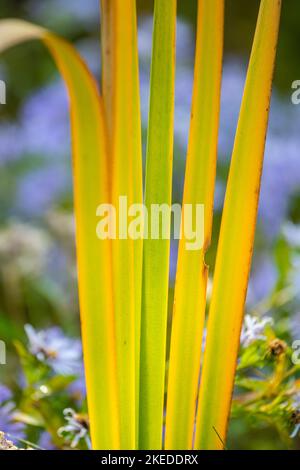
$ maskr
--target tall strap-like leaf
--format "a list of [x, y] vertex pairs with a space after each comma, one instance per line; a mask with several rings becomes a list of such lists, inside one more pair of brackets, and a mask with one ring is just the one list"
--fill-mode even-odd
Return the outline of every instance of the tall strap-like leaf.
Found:
[[200, 389], [195, 446], [198, 449], [221, 449], [225, 441], [232, 394], [248, 279], [252, 255], [265, 142], [269, 111], [272, 80], [278, 34], [281, 5], [281, 0], [262, 0], [258, 20], [246, 81], [233, 152], [224, 205], [208, 323], [207, 340]]
[[[140, 402], [140, 449], [160, 449], [162, 444], [163, 409], [164, 401], [165, 367], [169, 269], [170, 233], [168, 239], [162, 239], [162, 233], [159, 239], [152, 239], [151, 234], [151, 223], [148, 223], [149, 236], [144, 240], [143, 261], [143, 280], [142, 303]], [[173, 133], [174, 105], [175, 42], [176, 12], [176, 0], [156, 0], [154, 12], [153, 51], [151, 74], [149, 123], [148, 130], [146, 173], [145, 202], [149, 217], [149, 222], [154, 205], [167, 204], [170, 208], [172, 193]], [[170, 213], [168, 217], [170, 223]]]
[[[140, 113], [137, 38], [136, 0], [102, 0], [102, 63], [103, 67], [102, 78], [106, 118], [108, 126], [110, 167], [112, 176], [112, 190], [111, 199], [117, 210], [117, 216], [128, 217], [120, 212], [119, 205], [119, 196], [127, 196], [128, 209], [133, 204], [143, 204], [142, 179], [141, 122]], [[114, 294], [116, 309], [118, 373], [121, 404], [121, 446], [128, 450], [137, 447], [138, 419], [140, 332], [142, 265], [142, 235], [140, 239], [118, 239], [113, 241], [113, 260]]]
[[119, 449], [118, 402], [116, 392], [116, 353], [114, 333], [114, 314], [112, 300], [111, 248], [109, 240], [101, 241], [96, 237], [96, 210], [99, 203], [108, 203], [108, 186], [106, 140], [103, 117], [103, 105], [94, 80], [72, 45], [43, 29], [20, 20], [5, 20], [0, 22], [0, 52], [24, 41], [39, 39], [48, 47], [67, 85], [70, 98], [72, 134], [77, 253], [80, 306], [89, 413], [93, 448], [98, 449]]
[[198, 16], [194, 84], [190, 132], [186, 168], [183, 202], [183, 226], [186, 205], [190, 203], [193, 207], [192, 215], [195, 226], [196, 204], [204, 204], [204, 246], [191, 251], [187, 245], [190, 241], [184, 236], [186, 231], [182, 230], [182, 238], [180, 242], [176, 280], [171, 343], [167, 402], [166, 433], [165, 448], [170, 449], [190, 449], [192, 445], [198, 388], [201, 349], [206, 300], [207, 268], [204, 261], [205, 251], [210, 244], [212, 227], [214, 191], [216, 168], [220, 98], [223, 40], [224, 0], [198, 0]]

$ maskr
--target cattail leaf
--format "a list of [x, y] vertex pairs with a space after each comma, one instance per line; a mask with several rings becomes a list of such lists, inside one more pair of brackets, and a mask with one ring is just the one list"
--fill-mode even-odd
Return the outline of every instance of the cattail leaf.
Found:
[[193, 226], [195, 226], [196, 204], [203, 204], [204, 208], [203, 244], [195, 250], [191, 250], [183, 228], [179, 248], [172, 327], [167, 400], [166, 435], [166, 449], [191, 449], [192, 445], [198, 388], [202, 339], [206, 301], [207, 267], [204, 260], [205, 250], [210, 246], [212, 225], [214, 192], [216, 169], [220, 98], [223, 40], [224, 0], [199, 0], [193, 98], [183, 200], [183, 216], [182, 225], [189, 221], [185, 217], [185, 205], [192, 205]]
[[[143, 204], [142, 173], [141, 126], [138, 65], [136, 0], [102, 0], [102, 82], [106, 119], [108, 126], [108, 144], [112, 182], [111, 200], [117, 211], [117, 220], [120, 214], [119, 203], [120, 196], [126, 196], [128, 209], [134, 204]], [[118, 363], [118, 375], [120, 402], [121, 447], [125, 449], [133, 449], [137, 447], [138, 441], [139, 360], [140, 356], [140, 326], [141, 304], [142, 262], [142, 232], [141, 237], [134, 240], [130, 238], [113, 240], [113, 260], [114, 294], [116, 310], [117, 351]]]
[[25, 41], [39, 39], [45, 44], [51, 53], [66, 83], [70, 98], [70, 108], [72, 132], [74, 185], [77, 254], [81, 319], [90, 424], [93, 447], [97, 449], [119, 449], [118, 403], [116, 381], [116, 351], [114, 333], [114, 319], [111, 264], [111, 249], [109, 240], [100, 241], [96, 235], [96, 211], [98, 204], [108, 202], [108, 174], [105, 129], [103, 115], [103, 104], [97, 89], [96, 83], [72, 45], [44, 29], [20, 20], [2, 20], [0, 24], [0, 52]]
[[253, 247], [266, 133], [268, 120], [272, 80], [278, 35], [281, 6], [281, 0], [262, 0], [257, 25], [246, 81], [235, 140], [226, 193], [219, 240], [208, 323], [207, 340], [200, 387], [195, 444], [196, 449], [223, 449], [225, 442], [232, 395], [242, 321]]
[[[141, 335], [140, 409], [140, 449], [160, 449], [162, 445], [162, 437], [165, 373], [166, 339], [168, 300], [170, 233], [167, 239], [162, 239], [162, 233], [158, 239], [153, 239], [150, 232], [144, 242]], [[145, 203], [150, 221], [151, 211], [154, 205], [171, 204], [172, 188], [173, 138], [174, 103], [175, 47], [176, 8], [176, 0], [156, 0], [154, 10], [154, 25], [150, 93], [150, 104], [148, 132], [146, 170]], [[148, 229], [151, 233], [151, 223], [148, 223]], [[170, 226], [170, 215], [168, 217]]]

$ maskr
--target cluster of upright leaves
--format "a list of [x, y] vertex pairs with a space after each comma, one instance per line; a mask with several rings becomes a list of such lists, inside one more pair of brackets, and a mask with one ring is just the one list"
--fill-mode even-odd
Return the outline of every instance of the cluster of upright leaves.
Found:
[[[0, 23], [0, 51], [25, 40], [41, 39], [50, 50], [67, 84], [71, 101], [71, 115], [73, 142], [74, 184], [79, 291], [89, 411], [93, 448], [104, 449], [161, 448], [163, 431], [169, 254], [169, 241], [131, 240], [97, 240], [95, 232], [95, 215], [98, 204], [111, 202], [118, 208], [118, 196], [127, 195], [129, 204], [143, 202], [141, 139], [137, 43], [136, 0], [102, 0], [102, 52], [103, 64], [102, 97], [98, 92], [96, 84], [72, 46], [43, 29], [18, 21], [4, 21]], [[198, 0], [198, 15], [194, 89], [183, 204], [205, 204], [205, 243], [200, 251], [186, 252], [184, 238], [180, 244], [176, 286], [167, 396], [166, 448], [191, 448], [194, 440], [196, 449], [221, 448], [226, 436], [245, 298], [253, 246], [259, 190], [281, 4], [281, 0], [262, 0], [248, 72], [232, 158], [221, 227], [198, 404], [195, 439], [194, 431], [203, 327], [205, 314], [207, 269], [204, 258], [210, 242], [217, 146], [223, 38], [224, 0]], [[170, 203], [171, 194], [173, 139], [176, 0], [155, 0], [145, 198], [146, 205]]]

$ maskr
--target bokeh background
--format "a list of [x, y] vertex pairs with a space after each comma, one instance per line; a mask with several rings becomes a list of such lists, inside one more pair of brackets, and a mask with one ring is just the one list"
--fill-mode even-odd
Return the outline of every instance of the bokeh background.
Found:
[[[40, 329], [58, 325], [70, 336], [79, 336], [79, 317], [77, 297], [68, 103], [66, 91], [50, 57], [42, 46], [36, 43], [31, 43], [4, 54], [0, 59], [0, 79], [7, 83], [7, 105], [0, 105], [0, 338], [7, 342], [9, 357], [8, 365], [0, 368], [1, 380], [13, 387], [16, 380], [17, 358], [13, 341], [24, 338], [24, 324], [29, 323]], [[273, 315], [278, 329], [287, 340], [300, 339], [300, 314], [299, 303], [300, 281], [300, 131], [300, 107], [291, 103], [292, 82], [300, 78], [300, 1], [290, 0], [283, 3], [281, 29], [262, 184], [255, 252], [247, 300], [247, 311]], [[226, 0], [225, 42], [217, 182], [216, 186], [213, 242], [207, 257], [212, 275], [225, 187], [239, 109], [259, 4], [258, 0], [250, 1]], [[0, 18], [17, 17], [39, 23], [65, 36], [75, 44], [98, 79], [101, 73], [99, 34], [100, 21], [98, 0], [1, 0]], [[178, 9], [175, 139], [174, 186], [173, 194], [174, 202], [181, 202], [193, 76], [193, 63], [196, 17], [196, 0], [178, 0]], [[153, 1], [138, 0], [140, 69], [144, 147], [146, 139]], [[232, 420], [228, 448], [285, 448], [276, 430], [264, 426], [252, 428], [251, 422], [242, 419]], [[176, 244], [172, 243], [170, 273], [170, 306], [172, 301], [176, 261]]]

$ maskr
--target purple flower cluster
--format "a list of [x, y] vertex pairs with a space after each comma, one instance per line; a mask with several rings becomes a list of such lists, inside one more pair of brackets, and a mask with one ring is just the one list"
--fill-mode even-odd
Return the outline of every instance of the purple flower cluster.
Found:
[[5, 385], [0, 384], [0, 431], [3, 432], [13, 439], [20, 439], [24, 438], [24, 425], [16, 420], [16, 408], [15, 404], [12, 399], [12, 395], [9, 389]]
[[7, 166], [14, 161], [31, 156], [39, 158], [40, 162], [37, 167], [22, 174], [18, 182], [15, 199], [11, 205], [11, 213], [18, 215], [39, 215], [49, 208], [57, 198], [67, 190], [71, 191], [71, 187], [70, 161], [70, 138], [67, 95], [62, 81], [57, 81], [34, 93], [25, 102], [20, 110], [18, 124], [8, 122], [0, 124], [0, 138], [1, 142], [0, 155], [0, 167]]

